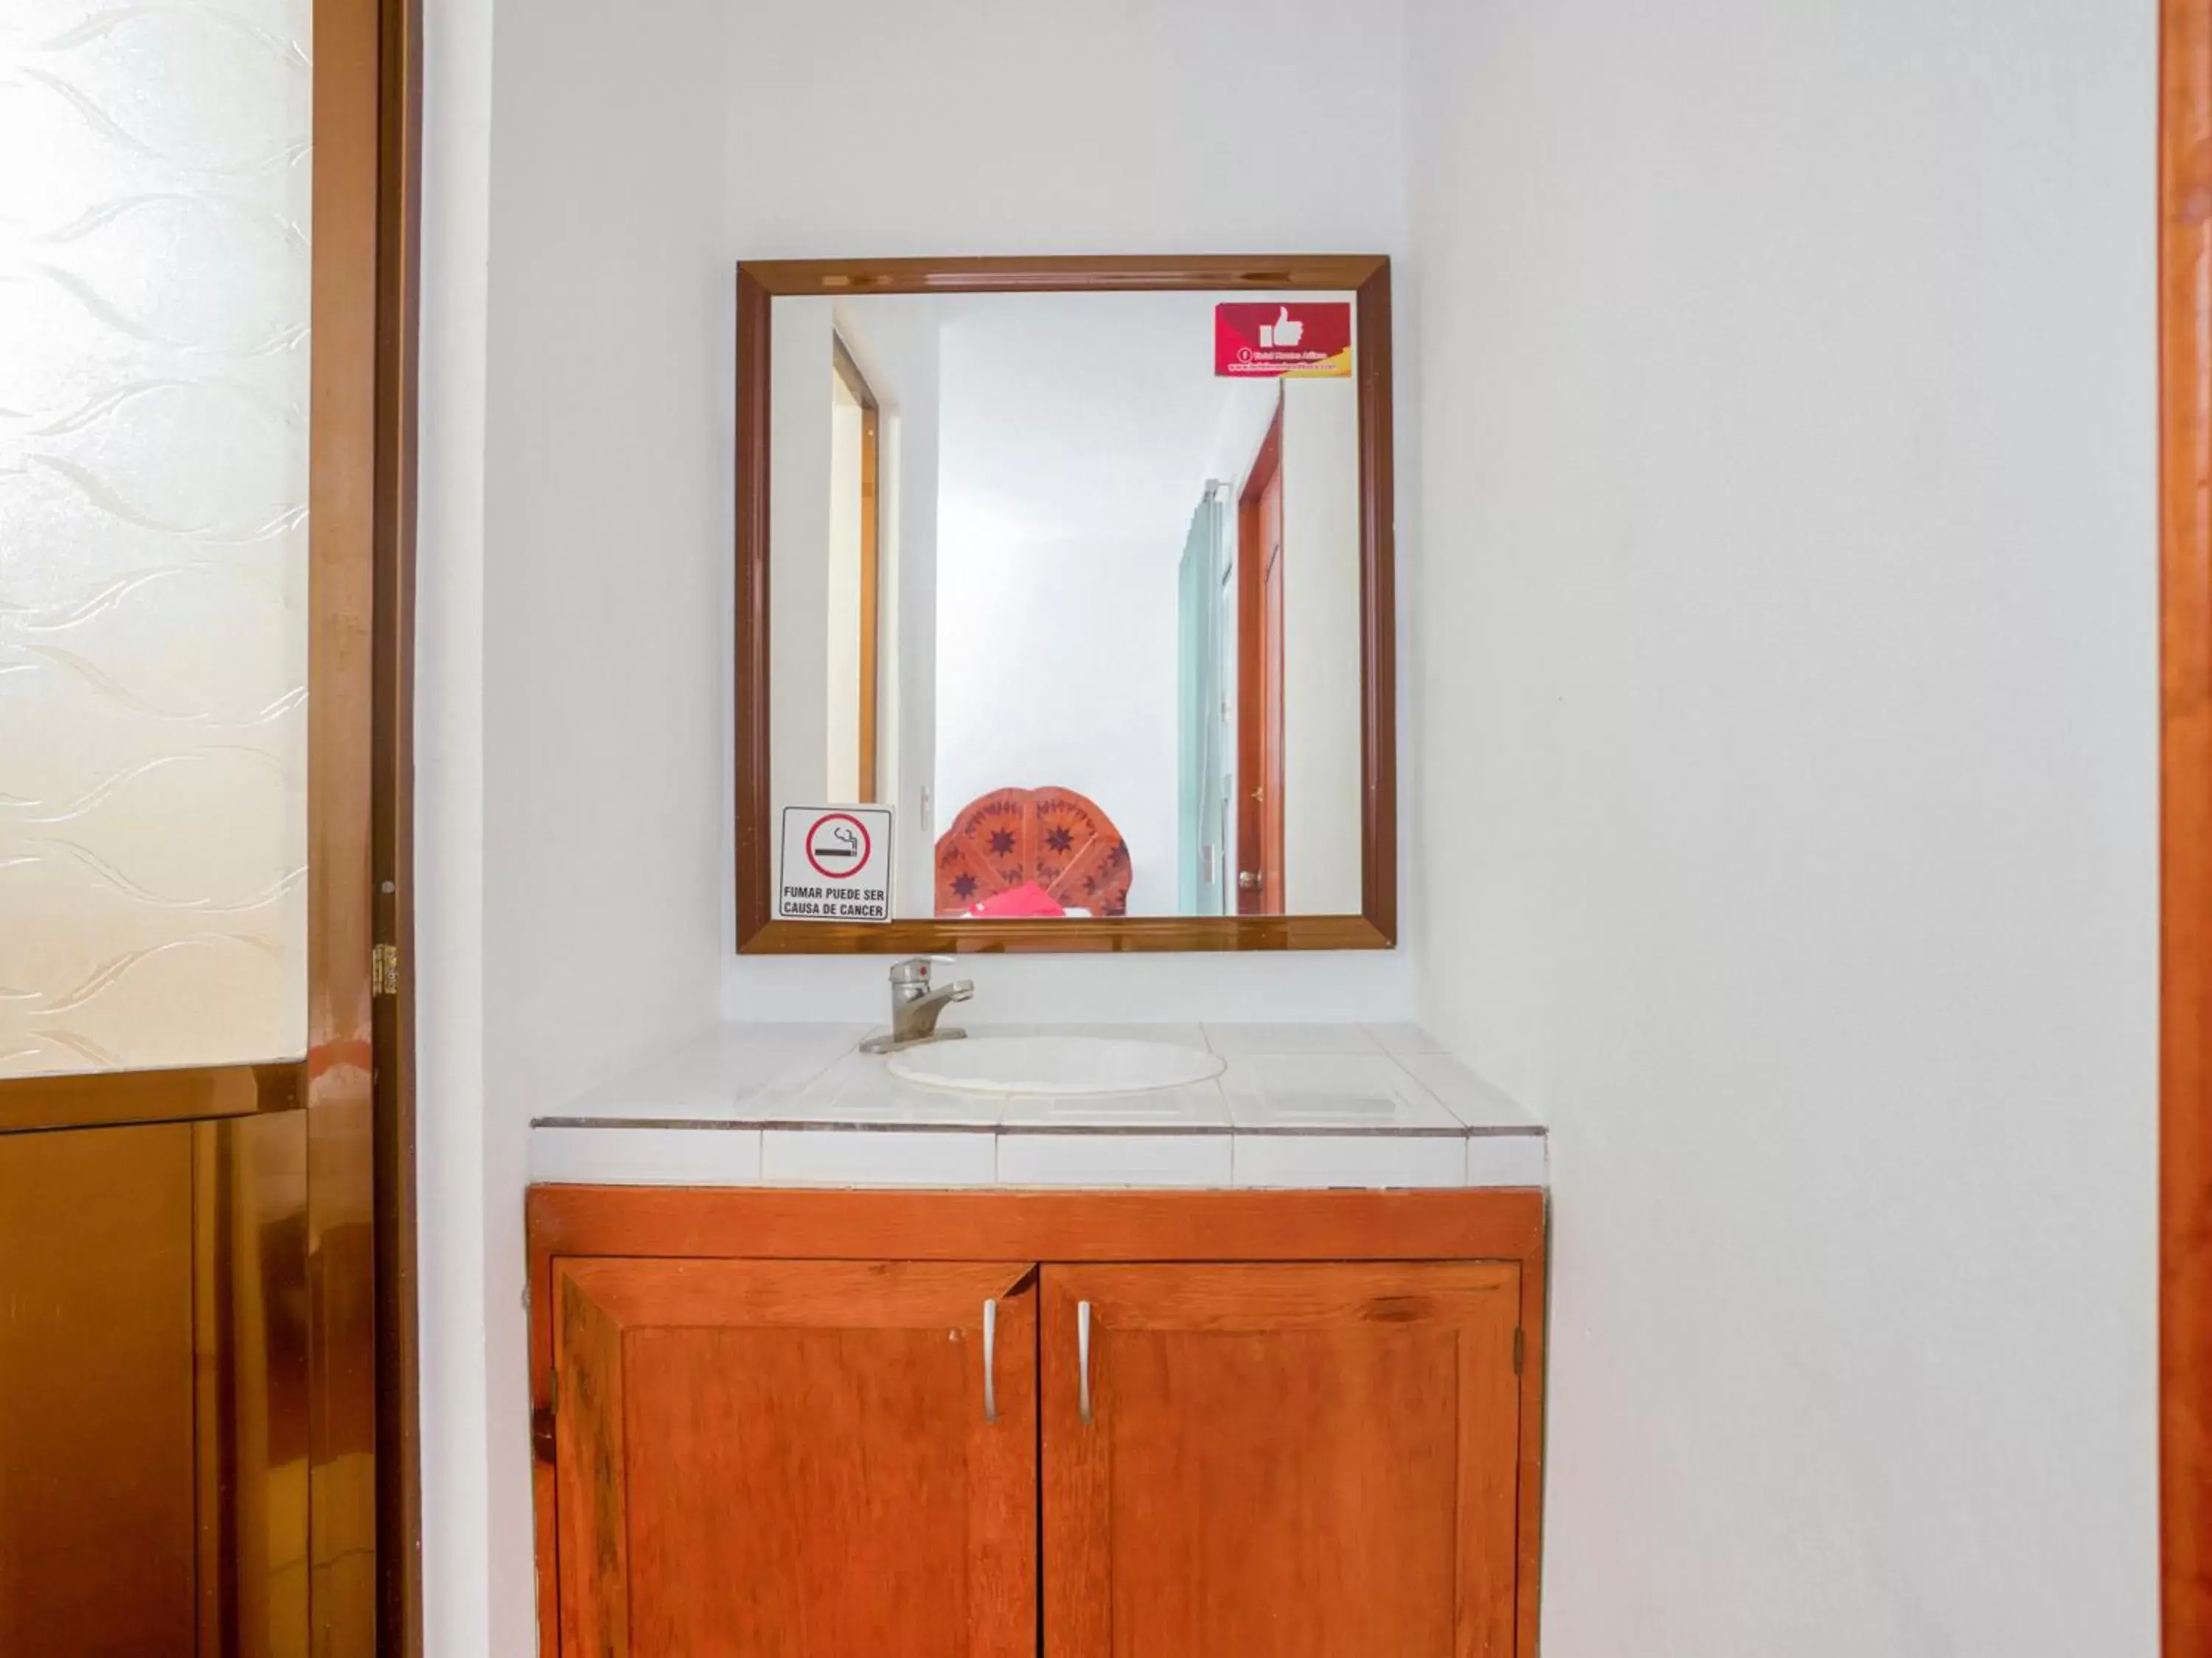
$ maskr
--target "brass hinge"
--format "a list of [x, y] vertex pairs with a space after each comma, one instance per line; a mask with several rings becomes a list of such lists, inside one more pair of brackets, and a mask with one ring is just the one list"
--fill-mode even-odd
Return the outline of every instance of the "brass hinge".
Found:
[[400, 960], [398, 946], [390, 943], [380, 943], [374, 946], [372, 952], [371, 975], [372, 994], [377, 996], [395, 996], [398, 994], [400, 984]]
[[1525, 1339], [1523, 1328], [1516, 1327], [1514, 1332], [1512, 1349], [1512, 1367], [1515, 1375], [1519, 1375], [1523, 1372]]

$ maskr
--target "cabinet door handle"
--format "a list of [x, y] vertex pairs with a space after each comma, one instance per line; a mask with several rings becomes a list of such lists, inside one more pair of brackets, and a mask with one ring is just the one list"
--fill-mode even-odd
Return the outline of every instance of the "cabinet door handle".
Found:
[[1077, 1310], [1079, 1375], [1079, 1408], [1081, 1423], [1088, 1426], [1092, 1421], [1091, 1373], [1091, 1304], [1087, 1301], [1080, 1301]]
[[982, 1344], [984, 1419], [988, 1423], [995, 1423], [998, 1419], [995, 1390], [995, 1364], [994, 1361], [997, 1303], [996, 1299], [987, 1299], [983, 1304]]

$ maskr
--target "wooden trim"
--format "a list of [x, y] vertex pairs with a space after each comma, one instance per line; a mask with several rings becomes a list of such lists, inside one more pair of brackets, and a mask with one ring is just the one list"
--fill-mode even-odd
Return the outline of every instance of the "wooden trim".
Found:
[[832, 332], [833, 369], [861, 410], [859, 609], [860, 655], [858, 697], [858, 800], [870, 803], [880, 799], [878, 748], [880, 687], [880, 552], [879, 403], [842, 338]]
[[1522, 1389], [1520, 1398], [1520, 1460], [1517, 1492], [1516, 1653], [1520, 1658], [1534, 1658], [1540, 1646], [1543, 1500], [1548, 1290], [1548, 1226], [1539, 1225], [1528, 1253], [1521, 1258]]
[[2160, 1389], [2162, 1590], [2165, 1653], [2171, 1658], [2197, 1658], [2212, 1649], [2212, 0], [2163, 0], [2160, 173], [2162, 714]]
[[294, 1061], [283, 1064], [106, 1072], [8, 1079], [0, 1090], [0, 1134], [233, 1117], [298, 1109], [305, 1094], [305, 1066]]
[[776, 844], [771, 823], [769, 719], [770, 560], [769, 430], [771, 419], [771, 296], [753, 266], [740, 265], [737, 272], [737, 358], [735, 427], [736, 527], [736, 912], [739, 948], [744, 948], [769, 925]]
[[[1542, 1262], [1546, 1194], [1534, 1188], [1421, 1192], [1046, 1192], [976, 1190], [894, 1192], [538, 1185], [526, 1194], [526, 1225], [532, 1306], [545, 1305], [553, 1260], [577, 1256], [1094, 1262], [1477, 1259]], [[546, 1357], [534, 1334], [533, 1365]]]
[[[749, 954], [1375, 949], [1395, 947], [1397, 925], [1395, 539], [1389, 261], [1381, 255], [1237, 256], [746, 261], [737, 267], [736, 470], [736, 901], [738, 950]], [[788, 923], [771, 919], [776, 848], [769, 777], [769, 573], [770, 312], [774, 296], [855, 293], [1162, 290], [1352, 290], [1357, 299], [1355, 357], [1359, 403], [1362, 678], [1362, 909], [1358, 916], [1171, 917], [1019, 921], [951, 917], [898, 919], [886, 924]]]
[[416, 1256], [413, 727], [421, 168], [421, 0], [385, 0], [380, 41], [377, 432], [374, 564], [372, 876], [376, 940], [396, 947], [402, 968], [398, 991], [374, 1001], [374, 1229], [377, 1651], [389, 1658], [419, 1658], [423, 1649], [421, 1539], [421, 1375]]
[[[1516, 1658], [1534, 1658], [1537, 1634], [1542, 1478], [1547, 1196], [1536, 1188], [1417, 1192], [1044, 1192], [993, 1190], [887, 1192], [539, 1185], [525, 1195], [532, 1420], [553, 1424], [555, 1272], [560, 1261], [581, 1258], [728, 1259], [1071, 1263], [1373, 1260], [1490, 1260], [1519, 1262], [1523, 1362], [1520, 1401], [1519, 1558], [1516, 1564]], [[540, 1658], [560, 1658], [556, 1469], [542, 1458], [533, 1463]]]
[[1222, 290], [1273, 290], [1358, 289], [1388, 264], [1380, 255], [1249, 255], [1216, 256], [1055, 256], [998, 258], [747, 261], [743, 266], [769, 296], [810, 296], [874, 293]]
[[1088, 952], [1338, 950], [1391, 948], [1395, 940], [1364, 916], [1241, 917], [999, 920], [964, 917], [914, 918], [885, 924], [764, 921], [739, 947], [747, 954], [1033, 954]]
[[1361, 628], [1363, 642], [1363, 915], [1388, 942], [1396, 937], [1398, 893], [1395, 557], [1395, 469], [1390, 269], [1381, 260], [1357, 290], [1355, 366], [1359, 385], [1360, 506], [1362, 554]]
[[374, 1651], [377, 1601], [374, 1024], [369, 972], [377, 910], [374, 869], [376, 536], [379, 501], [380, 241], [382, 186], [384, 0], [316, 0], [314, 22], [309, 523], [310, 546], [307, 1151], [308, 1361], [312, 1380], [307, 1441], [309, 1515], [308, 1589], [318, 1653], [330, 1658]]
[[[1265, 569], [1256, 552], [1260, 550], [1262, 497], [1280, 472], [1285, 401], [1278, 381], [1275, 412], [1238, 489], [1236, 584], [1237, 655], [1236, 663], [1237, 777], [1236, 856], [1228, 871], [1238, 914], [1257, 916], [1273, 913], [1266, 906], [1265, 809], [1253, 790], [1255, 781], [1264, 778], [1267, 727], [1264, 717], [1266, 655]], [[1262, 874], [1261, 889], [1247, 893], [1240, 877], [1249, 870]]]

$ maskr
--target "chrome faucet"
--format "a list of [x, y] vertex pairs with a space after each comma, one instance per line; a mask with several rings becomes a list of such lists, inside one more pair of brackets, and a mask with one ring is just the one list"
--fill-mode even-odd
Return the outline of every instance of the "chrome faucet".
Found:
[[939, 1029], [938, 1021], [945, 1006], [970, 999], [975, 992], [972, 982], [963, 979], [933, 989], [931, 979], [933, 964], [951, 962], [948, 957], [918, 957], [896, 962], [889, 969], [892, 1005], [890, 1028], [887, 1034], [869, 1039], [860, 1045], [864, 1052], [884, 1053], [927, 1042], [964, 1038], [965, 1032], [957, 1028]]

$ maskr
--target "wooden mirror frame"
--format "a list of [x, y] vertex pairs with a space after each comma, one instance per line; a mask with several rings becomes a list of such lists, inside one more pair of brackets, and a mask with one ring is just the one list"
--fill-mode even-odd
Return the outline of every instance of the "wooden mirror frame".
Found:
[[[738, 946], [740, 954], [848, 954], [1366, 949], [1395, 946], [1397, 903], [1393, 448], [1389, 260], [1379, 255], [1079, 257], [741, 262], [737, 268], [736, 530], [736, 899]], [[899, 918], [887, 923], [794, 922], [772, 918], [777, 844], [770, 794], [770, 309], [775, 297], [906, 293], [975, 293], [1162, 290], [1342, 290], [1355, 295], [1354, 374], [1358, 393], [1361, 584], [1362, 911], [1353, 915], [1101, 917], [1087, 919]]]

